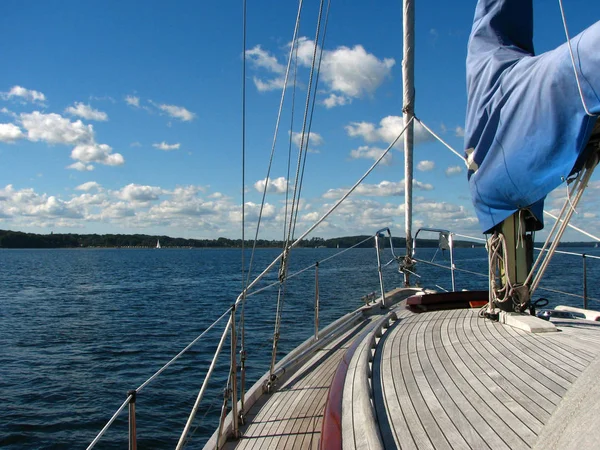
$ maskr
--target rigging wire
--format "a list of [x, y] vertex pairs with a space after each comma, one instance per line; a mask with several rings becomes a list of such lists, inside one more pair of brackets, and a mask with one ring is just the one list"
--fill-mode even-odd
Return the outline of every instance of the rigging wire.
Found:
[[315, 66], [323, 13], [324, 0], [321, 0], [317, 22], [316, 33], [311, 66], [309, 74], [309, 79], [302, 128], [301, 141], [299, 150], [290, 215], [290, 220], [288, 226], [288, 233], [284, 243], [283, 255], [281, 262], [279, 274], [280, 286], [278, 293], [276, 320], [273, 338], [273, 348], [272, 352], [270, 373], [272, 378], [273, 374], [281, 325], [281, 317], [285, 300], [286, 278], [288, 267], [290, 247], [290, 242], [293, 238], [293, 230], [295, 230], [295, 221], [292, 217], [297, 217], [297, 212], [299, 207], [300, 195], [300, 189], [303, 180], [300, 177], [300, 171], [302, 163], [302, 158], [306, 159], [307, 148], [304, 150], [304, 143], [311, 98], [311, 95], [316, 96], [316, 83], [313, 89], [313, 77], [315, 73]]
[[[545, 258], [542, 262], [538, 271], [532, 281], [530, 291], [532, 295], [538, 286], [558, 244], [567, 227], [575, 210], [585, 190], [598, 162], [598, 155], [594, 154], [590, 158], [583, 171], [578, 174], [573, 191], [576, 192], [572, 207], [567, 209], [569, 202], [565, 202], [558, 219], [555, 223], [544, 244], [543, 249], [549, 246], [549, 251]], [[541, 251], [527, 278], [526, 282], [530, 281], [533, 276], [533, 271], [540, 261], [543, 254]], [[558, 228], [555, 237], [553, 232]], [[566, 216], [562, 218], [563, 213]], [[549, 243], [552, 238], [552, 244]], [[557, 226], [560, 222], [560, 227]]]
[[[314, 116], [314, 111], [316, 103], [316, 94], [319, 82], [320, 74], [320, 70], [322, 62], [327, 32], [328, 21], [331, 5], [331, 0], [328, 0], [327, 10], [326, 13], [320, 52], [319, 57], [316, 74], [315, 85], [315, 95], [313, 96], [309, 122], [305, 155], [304, 153], [304, 158], [301, 175], [301, 179], [298, 196], [298, 201], [300, 200], [302, 188], [302, 181], [304, 177], [305, 168], [307, 155], [309, 150], [309, 143], [311, 135], [312, 124]], [[294, 237], [299, 209], [297, 207], [294, 219], [294, 225], [292, 233], [292, 239]], [[315, 43], [316, 48], [317, 43]]]
[[[252, 250], [249, 266], [247, 272], [247, 286], [245, 289], [247, 291], [256, 249], [265, 202], [266, 196], [273, 160], [283, 107], [286, 92], [289, 79], [289, 74], [294, 50], [294, 46], [292, 45], [289, 53], [285, 76], [276, 123], [272, 144], [265, 183], [263, 190], [261, 203]], [[303, 0], [299, 0], [299, 4], [292, 41], [293, 42], [297, 42], [301, 14], [303, 5]]]
[[[231, 308], [229, 308], [205, 330], [167, 363], [160, 369], [138, 387], [135, 391], [139, 393], [173, 363], [178, 359], [186, 352], [207, 333], [227, 315], [231, 312]], [[87, 448], [87, 450], [91, 450], [105, 433], [114, 421], [134, 397], [130, 394], [124, 402], [90, 444]]]
[[[301, 138], [295, 177], [290, 217], [295, 216], [295, 211], [299, 205], [299, 184], [301, 187], [302, 181], [300, 178], [303, 156], [308, 150], [304, 148], [305, 140], [308, 141], [306, 134], [311, 97], [313, 90], [313, 78], [315, 75], [315, 65], [317, 54], [317, 48], [319, 44], [319, 38], [321, 30], [321, 23], [323, 12], [323, 8], [324, 0], [321, 0], [319, 10], [311, 65], [307, 90], [302, 127]], [[286, 238], [285, 247], [289, 247], [289, 242], [293, 239], [292, 230], [292, 219], [288, 225], [288, 233]], [[314, 88], [316, 96], [316, 84]]]
[[584, 97], [579, 75], [576, 69], [576, 65], [574, 53], [572, 47], [571, 41], [565, 14], [562, 0], [558, 0], [564, 29], [566, 37], [573, 70], [575, 77], [578, 90], [582, 104], [584, 110], [587, 115], [591, 117], [596, 117], [599, 115], [591, 113], [587, 107]]
[[294, 77], [294, 81], [292, 91], [292, 96], [291, 113], [289, 137], [286, 182], [286, 195], [285, 200], [284, 223], [282, 241], [285, 241], [287, 226], [288, 208], [290, 188], [289, 180], [291, 168], [291, 161], [293, 141], [293, 133], [295, 106], [298, 66], [298, 42], [296, 41], [292, 43], [295, 47]]

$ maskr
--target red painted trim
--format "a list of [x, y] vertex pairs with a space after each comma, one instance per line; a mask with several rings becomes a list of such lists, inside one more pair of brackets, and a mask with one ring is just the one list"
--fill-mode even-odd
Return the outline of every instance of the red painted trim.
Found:
[[469, 301], [488, 300], [488, 291], [457, 291], [455, 292], [436, 293], [423, 295], [416, 295], [412, 296], [407, 299], [407, 305], [411, 306], [418, 305], [430, 305], [448, 303], [464, 302], [468, 303]]
[[363, 331], [359, 336], [355, 338], [352, 344], [345, 353], [337, 367], [333, 380], [330, 386], [328, 395], [325, 406], [321, 432], [320, 450], [333, 450], [342, 449], [342, 411], [343, 391], [345, 380], [350, 362], [359, 345], [380, 322], [376, 322]]

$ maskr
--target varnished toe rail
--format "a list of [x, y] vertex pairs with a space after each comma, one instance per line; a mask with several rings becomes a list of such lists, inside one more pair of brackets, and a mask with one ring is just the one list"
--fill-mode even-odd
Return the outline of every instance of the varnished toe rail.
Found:
[[[325, 407], [321, 434], [320, 449], [341, 449], [343, 439], [345, 448], [361, 448], [382, 449], [383, 445], [376, 419], [375, 410], [372, 403], [372, 391], [370, 382], [372, 371], [371, 364], [373, 356], [372, 350], [375, 348], [377, 340], [394, 321], [398, 320], [397, 313], [393, 311], [388, 313], [382, 318], [369, 325], [353, 342], [344, 355], [338, 366], [331, 385]], [[351, 403], [343, 408], [346, 402]]]

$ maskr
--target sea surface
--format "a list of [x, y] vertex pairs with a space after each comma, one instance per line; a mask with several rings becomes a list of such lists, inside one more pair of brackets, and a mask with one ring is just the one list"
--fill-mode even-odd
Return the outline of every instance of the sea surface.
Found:
[[[242, 289], [241, 250], [230, 249], [94, 249], [0, 250], [0, 447], [17, 449], [86, 448], [125, 399], [127, 391], [138, 387], [226, 311]], [[181, 358], [138, 395], [136, 416], [139, 449], [174, 448], [195, 400], [226, 321], [222, 321]], [[330, 249], [297, 249], [291, 253], [290, 274], [324, 260], [319, 266], [320, 315], [321, 327], [362, 305], [361, 296], [379, 289], [375, 249], [356, 249], [324, 261], [342, 250]], [[245, 309], [248, 388], [268, 369], [278, 289], [272, 288], [248, 299]], [[314, 327], [315, 268], [311, 268], [287, 282], [278, 358], [312, 335]], [[557, 254], [541, 286], [571, 292], [574, 297], [540, 290], [536, 295], [548, 298], [551, 306], [564, 303], [582, 307], [582, 257]], [[188, 448], [201, 448], [216, 427], [228, 370], [228, 340], [195, 422]], [[456, 249], [455, 263], [458, 268], [485, 274], [488, 259], [483, 248]], [[125, 410], [95, 448], [125, 448], [127, 444], [127, 415]], [[451, 289], [449, 270], [419, 264], [420, 285]], [[588, 296], [600, 299], [600, 261], [587, 258]], [[486, 289], [487, 278], [459, 271], [456, 276], [457, 289]], [[252, 273], [257, 274], [278, 255], [278, 249], [261, 249], [256, 251]], [[386, 290], [401, 285], [402, 279], [394, 262], [383, 269]], [[431, 249], [419, 249], [418, 258], [448, 266], [448, 255]], [[569, 251], [600, 255], [599, 249], [569, 249]], [[260, 286], [277, 281], [276, 269]], [[590, 308], [600, 308], [600, 304], [590, 299]], [[392, 259], [387, 249], [382, 262]]]

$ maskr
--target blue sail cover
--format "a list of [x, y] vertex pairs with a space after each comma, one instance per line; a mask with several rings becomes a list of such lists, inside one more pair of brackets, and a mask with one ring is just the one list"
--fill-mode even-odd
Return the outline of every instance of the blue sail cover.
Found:
[[[533, 11], [532, 0], [479, 0], [468, 45], [467, 70], [468, 104], [465, 131], [465, 145], [467, 156], [471, 155], [468, 176], [472, 199], [483, 232], [489, 231], [520, 208], [528, 208], [539, 222], [539, 227], [543, 226], [543, 205], [545, 197], [572, 173], [578, 171], [585, 160], [584, 151], [596, 120], [586, 114], [581, 101], [567, 43], [551, 51], [535, 56], [533, 46]], [[571, 39], [584, 99], [590, 112], [597, 115], [600, 111], [600, 21]]]

